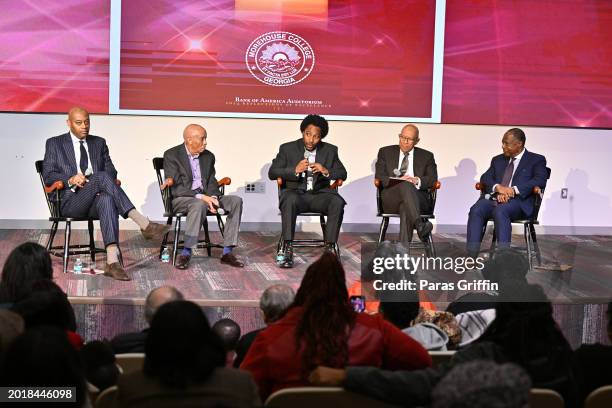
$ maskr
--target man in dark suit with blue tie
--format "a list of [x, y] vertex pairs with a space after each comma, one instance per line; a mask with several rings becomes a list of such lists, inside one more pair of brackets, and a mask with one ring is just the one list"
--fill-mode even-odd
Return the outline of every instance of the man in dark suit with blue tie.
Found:
[[47, 139], [43, 164], [43, 176], [45, 184], [49, 185], [57, 181], [63, 181], [64, 187], [60, 196], [60, 214], [66, 217], [83, 217], [90, 216], [99, 218], [107, 256], [107, 262], [104, 269], [104, 274], [118, 280], [131, 280], [119, 262], [118, 238], [119, 234], [118, 215], [131, 219], [138, 224], [144, 237], [148, 239], [161, 239], [170, 226], [150, 222], [147, 218], [137, 211], [121, 187], [116, 184], [117, 172], [110, 157], [108, 148], [104, 139], [100, 137], [89, 135], [90, 121], [88, 112], [84, 108], [76, 107], [70, 110], [67, 122], [70, 129], [68, 133]]
[[481, 177], [480, 182], [487, 194], [476, 202], [470, 209], [467, 227], [467, 251], [470, 256], [477, 256], [484, 233], [487, 220], [493, 218], [498, 246], [509, 246], [511, 241], [512, 228], [511, 224], [512, 220], [529, 217], [533, 214], [535, 196], [532, 189], [537, 186], [542, 188], [546, 186], [548, 176], [545, 157], [541, 155], [527, 151], [525, 147], [526, 138], [524, 132], [517, 128], [512, 128], [505, 133], [502, 139], [503, 154], [494, 157], [489, 168]]

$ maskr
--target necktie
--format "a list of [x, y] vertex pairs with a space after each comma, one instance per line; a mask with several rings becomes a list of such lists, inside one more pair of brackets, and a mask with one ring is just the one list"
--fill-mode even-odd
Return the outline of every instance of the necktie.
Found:
[[404, 153], [404, 157], [401, 164], [400, 169], [400, 176], [404, 176], [407, 172], [408, 166], [408, 160], [409, 152], [405, 152], [407, 153]]
[[515, 158], [511, 158], [504, 172], [504, 173], [501, 184], [504, 186], [509, 187], [511, 182], [514, 169], [514, 164]]
[[87, 152], [84, 146], [84, 141], [79, 141], [80, 145], [80, 161], [79, 166], [82, 174], [85, 175], [88, 167], [88, 159]]

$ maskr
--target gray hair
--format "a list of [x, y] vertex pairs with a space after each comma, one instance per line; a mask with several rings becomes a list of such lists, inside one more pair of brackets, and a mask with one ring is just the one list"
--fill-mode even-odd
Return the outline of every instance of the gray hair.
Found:
[[457, 365], [437, 384], [431, 395], [432, 401], [431, 408], [520, 408], [528, 406], [528, 399], [531, 386], [531, 379], [524, 369], [512, 363], [498, 364], [492, 361], [478, 360]]
[[284, 314], [290, 305], [292, 304], [295, 297], [295, 291], [289, 286], [282, 284], [278, 284], [268, 287], [262, 294], [260, 300], [260, 307], [264, 314], [265, 319], [267, 323], [270, 323], [280, 319]]
[[183, 295], [177, 288], [170, 286], [162, 286], [151, 291], [146, 298], [145, 303], [145, 308], [144, 312], [146, 321], [150, 324], [155, 313], [159, 307], [166, 303], [176, 301], [185, 300]]

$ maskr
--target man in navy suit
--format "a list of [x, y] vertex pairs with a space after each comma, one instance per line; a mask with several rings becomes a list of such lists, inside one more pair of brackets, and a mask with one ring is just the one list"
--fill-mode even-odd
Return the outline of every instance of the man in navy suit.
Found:
[[485, 197], [478, 200], [470, 209], [467, 227], [467, 249], [470, 256], [477, 256], [484, 233], [487, 220], [492, 218], [494, 222], [498, 246], [510, 246], [512, 230], [511, 221], [517, 219], [530, 217], [533, 213], [535, 196], [532, 189], [537, 186], [545, 188], [548, 176], [545, 157], [541, 155], [527, 151], [525, 147], [526, 138], [524, 132], [517, 128], [512, 128], [505, 133], [502, 139], [503, 154], [494, 157], [489, 168], [481, 177], [480, 182], [484, 187]]
[[118, 236], [119, 232], [118, 215], [131, 219], [138, 224], [144, 237], [148, 239], [161, 239], [170, 226], [150, 222], [147, 218], [137, 211], [121, 187], [116, 184], [117, 172], [111, 160], [105, 140], [100, 137], [89, 135], [90, 121], [88, 111], [79, 107], [75, 107], [70, 110], [67, 122], [70, 129], [68, 133], [47, 139], [43, 164], [43, 176], [45, 184], [49, 185], [59, 180], [63, 182], [64, 187], [60, 195], [60, 214], [66, 217], [99, 217], [107, 256], [107, 262], [104, 269], [104, 274], [118, 280], [131, 280], [119, 262]]

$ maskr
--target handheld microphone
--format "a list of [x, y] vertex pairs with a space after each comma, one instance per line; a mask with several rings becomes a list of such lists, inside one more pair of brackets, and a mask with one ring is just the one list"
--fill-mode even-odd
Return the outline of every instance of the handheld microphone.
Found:
[[87, 178], [89, 178], [92, 174], [93, 176], [93, 170], [89, 167], [88, 167], [85, 172], [84, 176]]
[[[308, 160], [310, 163], [310, 152], [306, 150], [305, 150], [303, 155], [304, 159]], [[305, 172], [303, 172], [301, 176], [303, 177], [305, 176]], [[310, 169], [306, 170], [309, 171], [309, 170]]]
[[219, 215], [225, 215], [225, 211], [222, 207], [218, 206], [217, 206], [213, 204], [213, 206], [216, 210]]
[[401, 176], [401, 172], [398, 168], [394, 168], [393, 170], [393, 174], [397, 177], [400, 177]]

